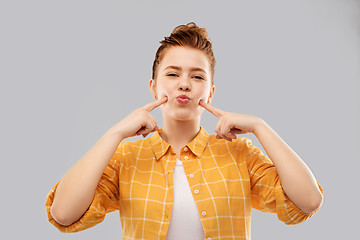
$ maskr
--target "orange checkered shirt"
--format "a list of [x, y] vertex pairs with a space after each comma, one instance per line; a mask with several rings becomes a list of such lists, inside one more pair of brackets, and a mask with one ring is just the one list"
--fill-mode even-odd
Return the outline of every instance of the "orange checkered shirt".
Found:
[[[209, 135], [204, 128], [200, 127], [200, 131], [192, 141], [182, 148], [180, 153], [185, 173], [198, 209], [205, 235], [205, 239], [251, 239], [251, 209], [253, 208], [266, 212], [276, 213], [279, 219], [286, 224], [297, 224], [306, 220], [316, 212], [304, 213], [289, 199], [283, 190], [275, 167], [270, 159], [246, 137], [238, 138], [230, 142], [223, 139], [217, 139], [215, 135]], [[68, 227], [62, 226], [53, 219], [50, 213], [50, 209], [58, 181], [48, 194], [45, 203], [49, 221], [62, 232], [78, 232], [91, 227], [103, 221], [107, 212], [119, 210], [123, 235], [121, 239], [166, 239], [171, 217], [174, 197], [173, 174], [177, 156], [172, 147], [161, 138], [159, 133], [163, 129], [159, 129], [149, 138], [132, 142], [121, 142], [100, 179], [91, 205], [81, 218]], [[319, 190], [323, 191], [318, 182]]]

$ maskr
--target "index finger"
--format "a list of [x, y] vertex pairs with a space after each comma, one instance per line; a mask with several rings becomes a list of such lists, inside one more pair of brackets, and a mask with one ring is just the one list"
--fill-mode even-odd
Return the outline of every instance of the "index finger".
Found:
[[142, 107], [149, 112], [153, 110], [154, 109], [167, 101], [167, 96], [164, 97], [159, 99], [155, 101], [149, 103]]
[[206, 103], [205, 100], [201, 99], [199, 103], [199, 105], [200, 105], [213, 114], [217, 117], [220, 118], [224, 113], [225, 112], [217, 108]]

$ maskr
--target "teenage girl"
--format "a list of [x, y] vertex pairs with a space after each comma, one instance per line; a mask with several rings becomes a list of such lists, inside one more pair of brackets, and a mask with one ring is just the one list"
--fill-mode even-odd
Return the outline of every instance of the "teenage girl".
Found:
[[[108, 212], [119, 210], [124, 239], [250, 239], [251, 208], [276, 213], [279, 219], [287, 224], [296, 224], [304, 221], [310, 217], [321, 207], [323, 200], [322, 189], [306, 164], [281, 138], [264, 120], [256, 116], [239, 113], [226, 112], [211, 105], [215, 90], [214, 81], [215, 58], [206, 30], [192, 22], [175, 28], [169, 37], [165, 37], [156, 53], [149, 88], [155, 101], [138, 108], [107, 131], [93, 147], [78, 161], [50, 191], [46, 200], [46, 204], [49, 221], [63, 232], [77, 232], [93, 226], [102, 221]], [[200, 124], [202, 114], [205, 109], [219, 119], [215, 129], [216, 135], [209, 135]], [[237, 134], [253, 133], [262, 145], [269, 157], [264, 154], [245, 137], [237, 138]], [[159, 129], [156, 119], [151, 115], [151, 111], [159, 107], [162, 111], [163, 127]], [[122, 140], [141, 134], [145, 139], [134, 142], [126, 142]], [[146, 138], [152, 132], [152, 137]]]

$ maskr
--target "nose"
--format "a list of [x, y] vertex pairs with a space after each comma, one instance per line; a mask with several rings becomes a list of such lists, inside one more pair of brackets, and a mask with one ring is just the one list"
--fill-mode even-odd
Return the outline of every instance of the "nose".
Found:
[[179, 85], [178, 89], [182, 91], [191, 91], [191, 86], [188, 80], [184, 80], [179, 82]]

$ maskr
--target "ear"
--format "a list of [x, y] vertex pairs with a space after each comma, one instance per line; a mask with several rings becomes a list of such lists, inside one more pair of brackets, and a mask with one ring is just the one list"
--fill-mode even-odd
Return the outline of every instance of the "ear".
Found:
[[213, 85], [210, 90], [209, 98], [208, 99], [208, 104], [210, 104], [212, 100], [213, 96], [215, 92], [215, 86]]
[[156, 86], [156, 81], [154, 79], [150, 79], [149, 84], [149, 88], [154, 99], [157, 99]]

